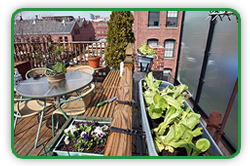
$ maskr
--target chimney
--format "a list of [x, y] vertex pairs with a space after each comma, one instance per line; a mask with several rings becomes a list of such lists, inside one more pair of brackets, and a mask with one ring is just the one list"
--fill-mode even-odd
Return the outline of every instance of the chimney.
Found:
[[38, 21], [38, 15], [36, 15], [36, 21]]
[[21, 15], [20, 17], [20, 21], [22, 21], [23, 20]]
[[63, 26], [66, 26], [66, 23], [64, 19], [62, 22]]

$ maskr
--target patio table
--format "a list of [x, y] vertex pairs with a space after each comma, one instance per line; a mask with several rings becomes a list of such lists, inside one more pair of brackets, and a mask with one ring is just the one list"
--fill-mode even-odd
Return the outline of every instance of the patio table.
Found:
[[81, 89], [87, 85], [92, 81], [93, 77], [92, 75], [84, 72], [76, 71], [67, 71], [65, 80], [60, 81], [56, 82], [49, 82], [46, 77], [47, 76], [43, 76], [38, 78], [30, 78], [20, 83], [16, 88], [16, 92], [20, 95], [24, 97], [39, 99], [43, 99], [53, 97], [58, 97], [77, 91]]
[[[54, 97], [54, 103], [57, 104], [60, 102], [60, 97], [69, 93], [77, 91], [83, 88], [89, 84], [92, 81], [93, 77], [92, 75], [84, 72], [76, 71], [68, 71], [65, 76], [65, 80], [60, 81], [56, 82], [49, 82], [46, 77], [47, 76], [38, 77], [40, 78], [35, 78], [33, 77], [26, 80], [17, 85], [16, 90], [17, 93], [22, 96], [35, 99], [39, 99], [46, 100], [46, 98]], [[41, 115], [41, 119], [39, 124], [35, 146], [36, 148], [38, 140], [41, 126], [43, 117], [44, 115], [44, 110]]]

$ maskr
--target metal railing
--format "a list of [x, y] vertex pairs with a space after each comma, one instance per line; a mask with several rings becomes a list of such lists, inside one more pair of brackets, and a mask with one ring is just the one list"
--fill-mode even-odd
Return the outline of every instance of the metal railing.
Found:
[[[103, 57], [100, 60], [100, 65], [105, 65], [105, 60], [104, 60], [106, 49], [107, 43], [105, 42], [91, 41], [79, 41], [75, 42], [68, 42], [52, 43], [56, 45], [59, 44], [63, 47], [63, 52], [60, 57], [60, 59], [65, 61], [66, 62], [71, 64], [75, 64], [88, 65], [88, 57], [99, 56]], [[42, 67], [52, 60], [53, 57], [51, 55], [48, 50], [51, 43], [46, 42], [42, 43], [43, 42], [38, 42], [32, 43], [14, 43], [14, 60], [15, 62], [22, 61], [29, 61], [32, 67]]]

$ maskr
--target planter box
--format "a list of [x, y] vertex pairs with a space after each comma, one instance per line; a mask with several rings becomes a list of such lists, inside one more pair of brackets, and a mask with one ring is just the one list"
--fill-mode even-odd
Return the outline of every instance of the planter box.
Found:
[[54, 138], [48, 147], [50, 149], [51, 149], [54, 154], [54, 155], [61, 156], [104, 156], [104, 154], [96, 154], [90, 153], [78, 152], [62, 151], [57, 148], [64, 139], [64, 130], [69, 127], [69, 126], [75, 122], [93, 121], [94, 120], [99, 123], [102, 124], [110, 124], [112, 120], [111, 118], [107, 118], [91, 117], [74, 116], [70, 116], [70, 117], [65, 123]]
[[138, 66], [140, 69], [141, 70], [145, 71], [145, 70], [149, 72], [151, 67], [152, 61], [153, 63], [154, 56], [142, 56], [138, 51], [137, 49], [137, 54]]
[[[151, 156], [158, 156], [157, 152], [156, 151], [151, 133], [151, 129], [148, 122], [147, 115], [143, 93], [144, 90], [142, 86], [144, 81], [146, 80], [142, 79], [139, 83], [139, 94], [141, 111], [142, 119], [142, 125], [143, 129], [146, 134], [146, 141], [148, 150], [148, 154]], [[206, 138], [210, 141], [211, 145], [209, 149], [205, 152], [205, 155], [212, 156], [223, 156], [223, 154], [220, 150], [215, 142], [206, 129], [202, 123], [201, 123], [197, 125], [200, 127], [204, 128], [202, 130], [203, 133], [201, 137]], [[173, 87], [173, 85], [165, 81], [162, 81], [161, 85], [160, 83], [160, 88], [165, 88], [170, 85], [170, 87]], [[185, 100], [184, 104], [186, 107], [190, 107], [186, 101]], [[193, 111], [192, 108], [191, 111]]]

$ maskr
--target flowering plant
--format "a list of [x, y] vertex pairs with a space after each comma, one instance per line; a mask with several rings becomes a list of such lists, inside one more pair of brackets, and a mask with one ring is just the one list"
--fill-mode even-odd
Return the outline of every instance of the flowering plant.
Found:
[[78, 125], [71, 125], [66, 129], [64, 130], [65, 140], [64, 138], [64, 142], [67, 146], [70, 142], [70, 141], [74, 141], [75, 145], [74, 143], [75, 146], [78, 150], [78, 152], [82, 152], [85, 150], [89, 150], [94, 144], [98, 144], [103, 143], [107, 141], [107, 136], [108, 134], [107, 129], [108, 131], [108, 126], [106, 125], [101, 126], [93, 120], [93, 122], [86, 121], [81, 123], [77, 126]]

